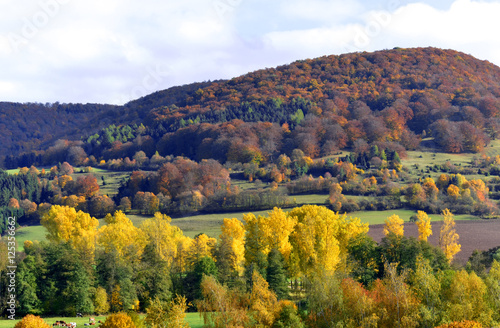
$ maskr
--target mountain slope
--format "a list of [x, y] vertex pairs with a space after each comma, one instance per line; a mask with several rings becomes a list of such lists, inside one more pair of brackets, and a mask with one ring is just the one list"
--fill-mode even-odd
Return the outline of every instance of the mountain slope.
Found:
[[[60, 110], [45, 124], [47, 132], [34, 133], [23, 127], [13, 132], [9, 115], [3, 115], [2, 122], [10, 138], [6, 137], [3, 146], [10, 153], [42, 148], [57, 138], [87, 139], [83, 147], [88, 154], [100, 158], [130, 157], [143, 148], [148, 157], [158, 150], [161, 155], [183, 155], [199, 159], [210, 157], [223, 161], [230, 160], [245, 161], [251, 157], [248, 152], [260, 152], [263, 158], [272, 159], [280, 153], [290, 153], [295, 147], [313, 157], [348, 147], [362, 147], [365, 143], [412, 149], [418, 145], [420, 134], [433, 134], [436, 146], [448, 152], [479, 151], [499, 132], [500, 100], [500, 68], [490, 63], [456, 51], [430, 48], [397, 49], [372, 52], [354, 53], [297, 61], [288, 65], [255, 71], [230, 80], [201, 83], [167, 89], [131, 102], [123, 106], [103, 106], [96, 110], [80, 111], [79, 115], [87, 121], [80, 126]], [[107, 138], [108, 142], [100, 143], [104, 129], [93, 138], [87, 137], [109, 124], [130, 125], [143, 122], [147, 128], [124, 139], [119, 137]], [[59, 114], [68, 121], [67, 128], [56, 121]], [[57, 136], [49, 131], [56, 131], [63, 129]], [[76, 131], [81, 126], [91, 127]]]

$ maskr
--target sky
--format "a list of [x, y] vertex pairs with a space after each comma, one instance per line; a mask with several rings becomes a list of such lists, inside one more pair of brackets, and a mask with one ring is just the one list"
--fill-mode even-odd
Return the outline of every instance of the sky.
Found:
[[162, 0], [4, 0], [0, 0], [0, 101], [52, 103], [98, 103], [121, 104], [169, 87], [196, 82], [232, 78], [255, 70], [287, 64], [296, 60], [361, 51], [374, 51], [399, 47], [425, 47], [430, 46], [461, 51], [500, 66], [500, 40], [497, 35], [500, 30], [500, 1], [454, 0], [382, 0]]

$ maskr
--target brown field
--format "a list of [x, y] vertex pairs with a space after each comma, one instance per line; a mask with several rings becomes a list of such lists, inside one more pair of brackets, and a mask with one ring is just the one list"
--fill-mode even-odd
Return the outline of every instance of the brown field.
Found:
[[[461, 250], [455, 257], [455, 262], [462, 265], [466, 263], [468, 259], [474, 250], [486, 250], [500, 245], [500, 220], [482, 220], [456, 221], [456, 230], [459, 235], [459, 242], [462, 246]], [[378, 243], [384, 237], [383, 232], [383, 224], [377, 225], [370, 225], [369, 235]], [[443, 221], [437, 221], [432, 223], [433, 235], [429, 237], [429, 242], [433, 245], [437, 246], [439, 242], [439, 232]], [[405, 223], [405, 236], [412, 237], [418, 237], [418, 233], [417, 226], [413, 223]]]

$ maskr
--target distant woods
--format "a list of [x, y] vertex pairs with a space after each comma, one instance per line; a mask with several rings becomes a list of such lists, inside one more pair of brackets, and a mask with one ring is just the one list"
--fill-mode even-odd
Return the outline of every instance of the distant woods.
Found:
[[[298, 61], [288, 65], [257, 71], [229, 80], [173, 88], [139, 99], [124, 106], [90, 105], [73, 105], [1, 104], [7, 112], [39, 112], [44, 121], [31, 128], [23, 117], [37, 115], [7, 116], [24, 136], [5, 135], [2, 143], [6, 151], [5, 167], [13, 167], [51, 164], [62, 159], [76, 165], [80, 155], [93, 156], [97, 161], [103, 160], [132, 158], [137, 151], [144, 151], [149, 158], [157, 152], [161, 155], [186, 156], [197, 161], [212, 158], [222, 162], [248, 162], [255, 161], [274, 162], [280, 154], [291, 155], [292, 150], [298, 148], [311, 158], [328, 155], [340, 150], [366, 144], [394, 143], [408, 150], [418, 148], [421, 138], [432, 137], [426, 145], [447, 152], [480, 152], [491, 138], [496, 138], [500, 127], [498, 120], [500, 112], [500, 69], [489, 63], [455, 51], [430, 48], [397, 49], [372, 53], [357, 53]], [[80, 139], [80, 141], [62, 141], [49, 149], [59, 134], [59, 139]], [[67, 144], [66, 152], [58, 152], [62, 142]], [[45, 151], [34, 153], [29, 151], [39, 148]], [[67, 133], [69, 127], [73, 128], [72, 133]], [[23, 156], [14, 155], [24, 152]]]

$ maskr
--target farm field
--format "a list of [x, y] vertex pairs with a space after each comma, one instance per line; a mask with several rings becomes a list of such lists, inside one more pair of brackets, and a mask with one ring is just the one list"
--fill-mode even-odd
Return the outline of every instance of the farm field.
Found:
[[[464, 265], [474, 250], [487, 250], [499, 246], [500, 232], [500, 220], [458, 220], [456, 223], [456, 231], [459, 236], [459, 242], [462, 246], [460, 252], [456, 254], [455, 261], [457, 264]], [[431, 244], [437, 246], [439, 245], [439, 233], [442, 222], [431, 221], [433, 234], [428, 239]], [[377, 243], [384, 237], [382, 224], [370, 226], [369, 234]], [[415, 224], [406, 222], [404, 226], [405, 230], [405, 236], [414, 237], [418, 237], [418, 230]]]

